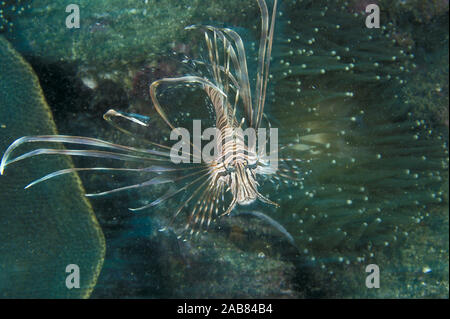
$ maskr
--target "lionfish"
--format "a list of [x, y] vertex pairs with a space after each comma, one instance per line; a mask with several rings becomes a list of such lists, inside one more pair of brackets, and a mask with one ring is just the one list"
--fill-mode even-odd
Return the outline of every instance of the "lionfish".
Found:
[[[259, 179], [268, 177], [297, 179], [286, 174], [291, 170], [284, 168], [271, 169], [258, 151], [253, 147], [249, 147], [235, 132], [244, 126], [258, 130], [265, 116], [264, 111], [277, 7], [277, 0], [274, 1], [270, 22], [268, 8], [264, 0], [257, 0], [261, 15], [261, 29], [254, 101], [252, 97], [245, 50], [242, 39], [238, 33], [228, 28], [220, 28], [208, 25], [202, 26], [192, 25], [185, 29], [202, 29], [205, 39], [209, 61], [195, 61], [207, 69], [210, 77], [191, 75], [156, 80], [149, 86], [150, 96], [156, 111], [172, 130], [177, 130], [169, 118], [157, 97], [157, 87], [164, 83], [177, 83], [200, 86], [209, 98], [215, 115], [215, 124], [224, 143], [220, 143], [220, 152], [209, 164], [201, 160], [199, 165], [180, 163], [176, 164], [170, 161], [170, 146], [148, 141], [154, 148], [144, 149], [121, 145], [89, 137], [58, 135], [27, 136], [19, 138], [8, 147], [1, 161], [0, 171], [2, 175], [8, 165], [34, 156], [54, 154], [91, 157], [123, 161], [149, 162], [153, 164], [142, 168], [110, 167], [69, 168], [53, 172], [30, 183], [27, 188], [60, 175], [83, 171], [131, 171], [141, 173], [151, 173], [154, 177], [144, 182], [97, 193], [85, 194], [90, 197], [105, 195], [127, 190], [168, 183], [176, 183], [176, 187], [142, 207], [130, 208], [131, 211], [138, 211], [156, 206], [179, 194], [188, 194], [174, 213], [172, 220], [182, 211], [189, 207], [188, 219], [184, 230], [190, 229], [190, 234], [206, 229], [214, 218], [230, 214], [237, 205], [246, 205], [258, 200], [272, 205], [279, 206], [259, 192]], [[24, 143], [40, 142], [76, 144], [100, 149], [91, 149], [38, 148], [14, 158], [10, 158], [14, 150]], [[120, 118], [142, 126], [148, 126], [144, 117], [111, 109], [104, 114], [104, 119], [115, 127], [128, 134], [133, 134], [128, 130], [120, 127], [114, 119]], [[237, 117], [239, 113], [244, 114], [240, 122]], [[279, 163], [287, 163], [282, 158], [278, 158]]]

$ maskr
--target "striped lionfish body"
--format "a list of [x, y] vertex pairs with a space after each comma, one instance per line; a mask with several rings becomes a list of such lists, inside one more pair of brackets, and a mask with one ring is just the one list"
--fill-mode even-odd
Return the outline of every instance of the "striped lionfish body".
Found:
[[[208, 226], [215, 217], [227, 215], [238, 205], [246, 205], [258, 199], [265, 203], [277, 205], [258, 192], [258, 176], [271, 175], [285, 176], [277, 170], [270, 167], [254, 143], [250, 145], [238, 131], [243, 127], [251, 128], [257, 131], [264, 117], [264, 106], [267, 87], [277, 5], [277, 0], [274, 1], [270, 22], [268, 9], [264, 0], [257, 0], [261, 14], [261, 37], [258, 58], [258, 68], [256, 80], [254, 99], [252, 97], [244, 47], [241, 37], [232, 29], [209, 26], [190, 26], [185, 29], [200, 29], [204, 34], [209, 58], [205, 61], [194, 61], [208, 70], [209, 77], [191, 75], [157, 80], [150, 85], [150, 96], [157, 112], [172, 130], [177, 130], [167, 115], [157, 96], [157, 89], [160, 84], [183, 83], [200, 85], [210, 100], [214, 112], [216, 128], [219, 134], [218, 151], [210, 162], [201, 161], [199, 165], [182, 163], [176, 164], [170, 161], [170, 147], [152, 142], [153, 149], [143, 149], [120, 145], [93, 138], [76, 136], [54, 135], [22, 137], [13, 142], [6, 151], [1, 162], [1, 175], [9, 164], [34, 156], [44, 154], [57, 154], [92, 157], [151, 164], [142, 168], [112, 168], [104, 167], [70, 168], [51, 173], [29, 184], [26, 188], [60, 175], [82, 171], [126, 171], [152, 175], [149, 179], [141, 183], [92, 194], [86, 196], [100, 196], [137, 188], [172, 183], [177, 185], [158, 198], [141, 207], [129, 209], [137, 211], [156, 206], [170, 198], [183, 194], [185, 198], [175, 212], [172, 221], [182, 211], [189, 207], [186, 228], [192, 233]], [[12, 152], [23, 143], [44, 142], [83, 145], [97, 149], [84, 149], [40, 148], [11, 159]], [[105, 120], [125, 133], [132, 134], [116, 124], [115, 119], [121, 118], [143, 126], [149, 126], [141, 118], [115, 110], [109, 110], [104, 116]]]

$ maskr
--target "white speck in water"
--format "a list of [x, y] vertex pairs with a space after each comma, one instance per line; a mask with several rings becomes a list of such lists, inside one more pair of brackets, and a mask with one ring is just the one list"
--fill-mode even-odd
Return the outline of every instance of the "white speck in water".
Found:
[[93, 89], [97, 88], [98, 85], [96, 81], [92, 78], [88, 77], [84, 77], [83, 79], [82, 77], [82, 81], [84, 85], [91, 89]]
[[432, 271], [430, 267], [426, 266], [425, 265], [422, 269], [422, 272], [426, 274], [426, 273], [430, 273]]

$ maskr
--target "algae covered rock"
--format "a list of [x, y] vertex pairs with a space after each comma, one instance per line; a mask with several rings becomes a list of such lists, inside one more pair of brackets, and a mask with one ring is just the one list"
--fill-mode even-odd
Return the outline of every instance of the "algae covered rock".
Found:
[[192, 41], [193, 37], [201, 34], [184, 29], [187, 25], [198, 24], [214, 24], [218, 21], [229, 21], [231, 16], [234, 20], [252, 21], [248, 15], [256, 17], [259, 11], [256, 2], [249, 0], [232, 2], [223, 0], [208, 2], [201, 0], [168, 0], [164, 1], [152, 0], [139, 1], [135, 0], [88, 1], [84, 0], [76, 2], [79, 9], [79, 28], [67, 28], [66, 20], [70, 21], [71, 11], [66, 12], [67, 2], [60, 1], [37, 0], [29, 3], [17, 12], [18, 4], [5, 4], [1, 10], [9, 12], [8, 19], [0, 19], [0, 25], [5, 24], [4, 36], [9, 40], [17, 51], [28, 59], [35, 58], [44, 63], [61, 63], [75, 68], [77, 75], [88, 88], [95, 88], [105, 81], [114, 81], [133, 93], [139, 90], [139, 84], [146, 88], [151, 81], [145, 77], [149, 69], [161, 67], [160, 62], [161, 57], [168, 56], [171, 62], [178, 61], [174, 53], [185, 54], [192, 53], [198, 44], [197, 40]]
[[[297, 250], [275, 229], [260, 219], [245, 215], [222, 219], [209, 231], [189, 240], [179, 240], [173, 231], [159, 231], [163, 225], [167, 224], [170, 211], [158, 212], [151, 216], [143, 214], [127, 214], [117, 209], [114, 213], [118, 221], [113, 225], [112, 221], [104, 224], [100, 218], [105, 234], [108, 247], [104, 266], [91, 298], [270, 298], [303, 298], [309, 295], [296, 289], [296, 277], [300, 270], [306, 275], [305, 269], [299, 269], [301, 260]], [[113, 206], [117, 207], [117, 200]]]
[[[80, 62], [84, 67], [98, 71], [114, 69], [119, 72], [124, 71], [132, 64], [139, 64], [153, 56], [164, 53], [176, 43], [182, 41], [188, 33], [183, 30], [187, 25], [213, 19], [221, 20], [230, 14], [229, 4], [220, 6], [217, 2], [205, 6], [205, 2], [200, 0], [177, 0], [165, 1], [151, 0], [139, 1], [131, 0], [93, 1], [79, 1], [80, 23], [79, 28], [66, 28], [66, 19], [71, 13], [66, 11], [67, 2], [61, 1], [35, 0], [21, 16], [16, 16], [14, 22], [14, 33], [10, 37], [15, 47], [22, 53], [43, 57], [57, 61]], [[232, 5], [235, 9], [236, 13], [240, 13], [240, 3]]]
[[[102, 266], [105, 250], [104, 237], [89, 203], [84, 197], [81, 183], [76, 175], [28, 191], [23, 189], [26, 184], [44, 173], [52, 170], [66, 168], [72, 165], [69, 158], [50, 156], [44, 160], [40, 159], [22, 163], [13, 164], [0, 179], [0, 298], [87, 298], [91, 293]], [[1, 109], [0, 126], [0, 151], [3, 153], [11, 142], [24, 135], [48, 134], [56, 134], [56, 129], [49, 109], [45, 101], [37, 78], [31, 68], [2, 36], [0, 38], [0, 105]], [[66, 267], [71, 264], [78, 264], [80, 272], [80, 288], [68, 289], [66, 285]]]

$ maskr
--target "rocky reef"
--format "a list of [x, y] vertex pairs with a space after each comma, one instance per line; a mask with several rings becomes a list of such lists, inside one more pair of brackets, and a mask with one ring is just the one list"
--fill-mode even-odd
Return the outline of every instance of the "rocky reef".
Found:
[[[184, 52], [194, 45], [184, 27], [197, 23], [208, 23], [212, 21], [225, 21], [228, 16], [245, 19], [249, 11], [241, 12], [241, 8], [251, 1], [240, 2], [228, 7], [225, 0], [206, 5], [204, 1], [196, 0], [186, 0], [160, 1], [156, 0], [136, 1], [132, 0], [94, 1], [85, 0], [77, 2], [80, 10], [80, 28], [67, 29], [65, 22], [68, 15], [66, 11], [67, 2], [61, 1], [36, 0], [26, 6], [26, 9], [17, 9], [20, 2], [12, 4], [5, 4], [9, 11], [21, 12], [10, 17], [7, 24], [14, 28], [14, 32], [9, 32], [5, 34], [22, 54], [36, 56], [46, 60], [78, 64], [79, 77], [89, 86], [95, 86], [98, 81], [110, 79], [117, 81], [130, 80], [142, 67], [151, 66], [162, 55], [170, 54], [173, 50]], [[253, 12], [257, 15], [257, 7], [253, 5]], [[131, 81], [123, 84], [132, 86]]]

